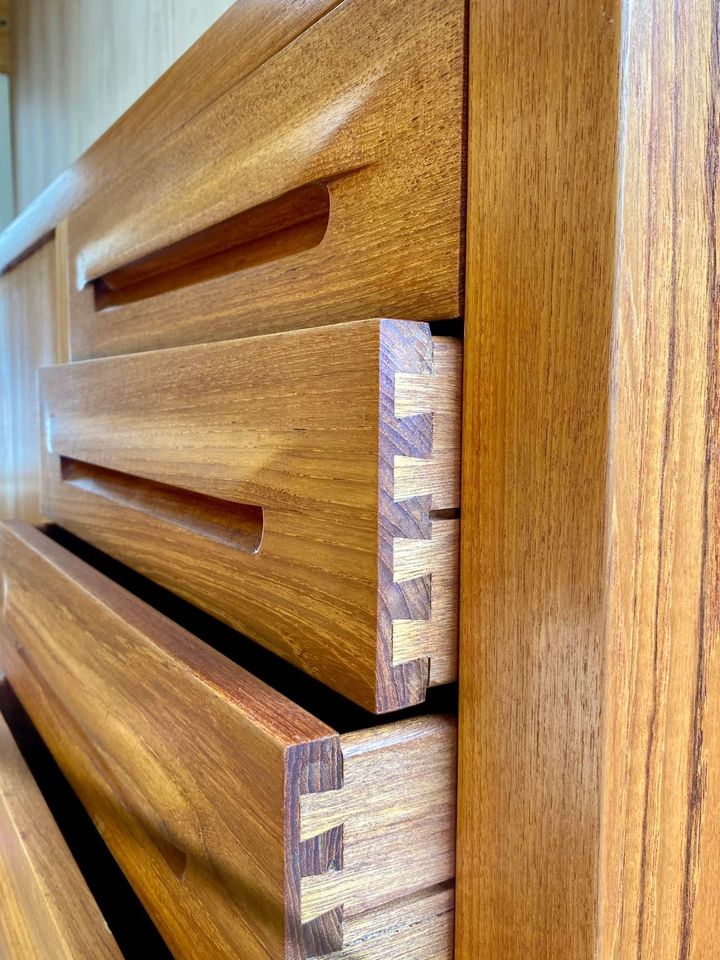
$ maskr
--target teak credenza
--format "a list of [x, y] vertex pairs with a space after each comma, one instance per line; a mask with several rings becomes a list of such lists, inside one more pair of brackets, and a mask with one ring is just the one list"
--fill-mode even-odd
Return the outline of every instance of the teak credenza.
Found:
[[0, 235], [0, 421], [3, 426], [0, 556], [0, 954], [10, 960], [167, 957], [183, 960], [715, 960], [720, 951], [715, 889], [720, 872], [720, 405], [717, 234], [720, 158], [720, 19], [717, 2], [598, 0], [239, 0], [147, 93]]

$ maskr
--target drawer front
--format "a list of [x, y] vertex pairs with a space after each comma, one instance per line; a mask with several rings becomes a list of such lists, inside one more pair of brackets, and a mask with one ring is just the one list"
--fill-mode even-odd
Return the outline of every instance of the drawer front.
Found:
[[43, 512], [82, 537], [243, 632], [368, 709], [384, 711], [422, 701], [428, 686], [456, 678], [458, 519], [449, 514], [459, 504], [460, 343], [448, 338], [432, 338], [426, 325], [396, 321], [368, 321], [284, 334], [56, 366], [40, 371], [46, 448], [43, 482]]
[[122, 956], [49, 809], [4, 720], [0, 717], [0, 956], [9, 960], [79, 960], [122, 960]]
[[453, 318], [461, 313], [465, 0], [344, 0], [145, 154], [69, 216], [66, 233], [67, 291], [73, 359], [83, 359], [387, 315], [422, 320]]
[[0, 527], [3, 598], [0, 646], [2, 669], [176, 957], [265, 959], [333, 956], [366, 960], [375, 955], [451, 958], [451, 906], [448, 885], [454, 874], [454, 720], [440, 717], [419, 718], [342, 736], [152, 609], [38, 531], [19, 523]]

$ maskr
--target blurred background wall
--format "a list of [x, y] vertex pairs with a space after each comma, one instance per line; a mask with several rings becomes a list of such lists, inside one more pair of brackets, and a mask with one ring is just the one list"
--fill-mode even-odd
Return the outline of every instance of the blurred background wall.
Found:
[[12, 152], [10, 134], [11, 127], [9, 89], [9, 74], [11, 65], [9, 19], [9, 0], [0, 0], [0, 230], [12, 218], [14, 211], [14, 203], [12, 173]]
[[[9, 112], [13, 147], [8, 149], [8, 97], [2, 97], [4, 78], [0, 78], [0, 214], [9, 220], [12, 206], [16, 215], [96, 139], [230, 6], [233, 0], [10, 0], [8, 15], [11, 45]], [[0, 0], [0, 21], [3, 15], [2, 7], [9, 0]]]

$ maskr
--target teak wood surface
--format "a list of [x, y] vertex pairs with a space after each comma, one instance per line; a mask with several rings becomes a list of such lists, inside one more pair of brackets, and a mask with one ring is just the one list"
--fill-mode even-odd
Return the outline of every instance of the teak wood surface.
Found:
[[122, 960], [122, 956], [49, 809], [4, 720], [0, 716], [0, 956], [9, 960]]
[[469, 195], [463, 446], [457, 960], [709, 960], [720, 955], [720, 651], [718, 304], [717, 240], [720, 92], [720, 8], [714, 0], [691, 2], [472, 0], [470, 26]]
[[[449, 717], [422, 717], [341, 735], [170, 621], [37, 530], [20, 523], [0, 527], [3, 602], [0, 641], [1, 668], [177, 958], [299, 959], [329, 955], [346, 960], [392, 960], [400, 949], [418, 960], [451, 960], [448, 931], [452, 903], [448, 893], [454, 874], [455, 776], [455, 721]], [[366, 940], [375, 941], [375, 954], [366, 950]]]
[[189, 122], [207, 106], [296, 39], [308, 27], [338, 4], [338, 0], [237, 0], [176, 63], [67, 170], [45, 189], [0, 235], [0, 270], [6, 270], [52, 234], [58, 224], [118, 174], [118, 163], [127, 166], [138, 161], [173, 132]]
[[132, 164], [127, 164], [68, 218], [68, 285], [72, 359], [83, 359], [382, 316], [428, 321], [456, 318], [461, 312], [462, 221], [464, 197], [463, 158], [464, 0], [345, 0]]
[[428, 686], [450, 681], [456, 677], [458, 519], [446, 514], [459, 506], [459, 456], [461, 345], [456, 339], [432, 337], [426, 324], [380, 320], [53, 366], [40, 372], [47, 464], [44, 473], [43, 512], [74, 532], [234, 626], [368, 709], [381, 712], [423, 701]]
[[[718, 43], [716, 0], [471, 0], [457, 960], [709, 960], [720, 953], [715, 895], [720, 859], [718, 823], [718, 307], [717, 306]], [[455, 223], [462, 230], [460, 3], [241, 3], [1, 239], [0, 264], [14, 264], [56, 228], [62, 322], [72, 313], [78, 355], [258, 332], [250, 298], [239, 305], [231, 299], [259, 278], [285, 278], [260, 320], [268, 329], [348, 319], [330, 310], [339, 286], [296, 287], [306, 298], [320, 297], [322, 311], [294, 310], [292, 265], [320, 264], [334, 241], [356, 269], [344, 245], [360, 219], [336, 219], [344, 193], [384, 171], [402, 180], [375, 222], [391, 232], [374, 237], [370, 211], [379, 193], [343, 211], [361, 218], [381, 272], [394, 264], [393, 290], [400, 298], [388, 305], [375, 299], [383, 294], [363, 265], [359, 277], [373, 306], [359, 296], [346, 309], [427, 317], [460, 313]], [[191, 145], [198, 170], [212, 173], [203, 151], [227, 132], [216, 122], [206, 145], [201, 134], [232, 103], [248, 105], [259, 73], [271, 79], [274, 99], [261, 105], [246, 129], [283, 131], [273, 110], [296, 101], [277, 99], [332, 38], [345, 37], [349, 60], [378, 65], [379, 75], [312, 88], [310, 102], [320, 108], [341, 105], [353, 110], [322, 129], [337, 138], [312, 149], [310, 114], [287, 118], [302, 134], [296, 171], [289, 147], [279, 171], [286, 178], [282, 192], [263, 190], [265, 168], [258, 165], [242, 205], [236, 181], [225, 175], [225, 193], [217, 195], [211, 174], [203, 186], [217, 205], [209, 210], [192, 190], [183, 199], [189, 228], [168, 217], [126, 259], [103, 217], [129, 218], [153, 184], [152, 174], [167, 153], [173, 191], [183, 186], [181, 156], [168, 143]], [[444, 957], [449, 948], [449, 897], [446, 886], [344, 920], [343, 957]], [[440, 137], [450, 165], [443, 165], [440, 150], [423, 154], [423, 120], [404, 111], [425, 96], [447, 125]], [[71, 755], [62, 726], [17, 656], [46, 735]], [[217, 503], [197, 500], [195, 518], [218, 537], [228, 534]], [[393, 575], [410, 576], [428, 547], [406, 553], [401, 540], [392, 560]], [[83, 471], [83, 460], [66, 462], [68, 488], [119, 478]], [[323, 880], [303, 878], [306, 917], [317, 902], [333, 904]], [[177, 517], [178, 489], [141, 488], [155, 496], [156, 510]], [[117, 159], [147, 178], [113, 188]], [[326, 947], [337, 931], [337, 906], [316, 927]], [[425, 474], [415, 463], [394, 470], [396, 488]], [[171, 191], [152, 193], [148, 212], [170, 209]], [[442, 187], [416, 189], [409, 172], [439, 177]], [[88, 220], [93, 196], [103, 196], [117, 205]], [[368, 46], [368, 24], [399, 18]], [[239, 536], [257, 535], [257, 509], [249, 511]], [[413, 626], [392, 631], [394, 644], [414, 644]], [[330, 825], [322, 856], [331, 856], [339, 832]], [[347, 25], [347, 10], [370, 10], [372, 17]], [[349, 273], [332, 263], [336, 285], [353, 283]], [[445, 92], [424, 89], [427, 69]], [[353, 131], [367, 133], [370, 163]], [[211, 244], [212, 262], [197, 260], [204, 243]], [[21, 608], [36, 619], [44, 607], [38, 602]], [[169, 845], [158, 861], [178, 867]], [[68, 616], [59, 602], [46, 617]], [[78, 284], [98, 273], [93, 289]]]

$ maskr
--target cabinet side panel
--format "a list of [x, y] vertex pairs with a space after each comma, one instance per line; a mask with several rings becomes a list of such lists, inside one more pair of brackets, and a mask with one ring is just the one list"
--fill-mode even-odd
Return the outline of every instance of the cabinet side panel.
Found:
[[614, 290], [620, 3], [595, 0], [474, 0], [470, 21], [469, 176], [462, 496], [458, 892], [457, 960], [493, 957], [512, 960], [589, 960], [594, 953], [600, 822], [600, 732], [605, 604], [604, 599], [610, 352]]
[[623, 63], [625, 115], [621, 176], [612, 466], [610, 492], [611, 546], [610, 550], [601, 894], [599, 960], [630, 956], [639, 960], [703, 960], [720, 954], [717, 887], [720, 870], [720, 686], [719, 453], [720, 428], [718, 272], [717, 250], [720, 90], [720, 8], [715, 0], [697, 0], [692, 4], [663, 0], [649, 7], [638, 2], [627, 3]]
[[55, 318], [55, 243], [51, 240], [12, 270], [0, 278], [0, 517], [39, 522], [40, 424], [37, 388], [37, 369], [63, 359]]

